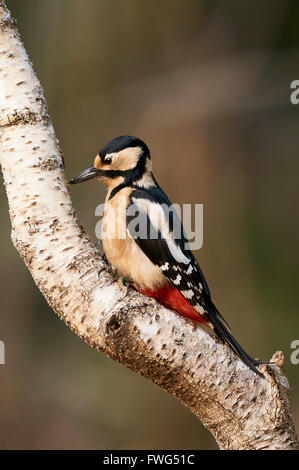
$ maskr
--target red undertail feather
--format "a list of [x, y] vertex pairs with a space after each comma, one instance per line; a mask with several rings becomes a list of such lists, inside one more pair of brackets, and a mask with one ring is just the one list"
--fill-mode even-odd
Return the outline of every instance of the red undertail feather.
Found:
[[167, 285], [154, 291], [149, 289], [143, 290], [134, 286], [139, 292], [146, 296], [151, 297], [155, 299], [167, 308], [171, 309], [184, 316], [194, 321], [202, 323], [207, 324], [203, 318], [194, 308], [188, 301], [173, 285]]

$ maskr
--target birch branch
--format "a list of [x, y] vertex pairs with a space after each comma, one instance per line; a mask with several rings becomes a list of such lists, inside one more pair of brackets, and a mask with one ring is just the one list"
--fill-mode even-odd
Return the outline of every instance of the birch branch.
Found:
[[154, 382], [174, 396], [192, 411], [213, 434], [221, 449], [299, 449], [292, 416], [289, 394], [290, 388], [281, 366], [283, 362], [282, 353], [276, 353], [276, 366], [262, 366], [266, 379], [260, 378], [250, 370], [228, 349], [199, 327], [132, 290], [125, 299], [121, 300], [123, 294], [105, 271], [99, 277], [98, 272], [104, 264], [99, 252], [89, 240], [74, 211], [64, 173], [62, 155], [54, 133], [42, 90], [19, 36], [15, 23], [4, 2], [0, 0], [0, 158], [9, 205], [13, 243], [29, 269], [35, 282], [51, 307], [68, 326], [89, 345]]

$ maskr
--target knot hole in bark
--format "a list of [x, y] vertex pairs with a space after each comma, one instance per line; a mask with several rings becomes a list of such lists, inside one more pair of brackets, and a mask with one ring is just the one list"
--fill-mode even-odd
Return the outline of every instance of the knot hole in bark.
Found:
[[119, 320], [116, 315], [113, 315], [109, 321], [106, 326], [106, 332], [109, 333], [113, 333], [120, 329], [121, 325]]

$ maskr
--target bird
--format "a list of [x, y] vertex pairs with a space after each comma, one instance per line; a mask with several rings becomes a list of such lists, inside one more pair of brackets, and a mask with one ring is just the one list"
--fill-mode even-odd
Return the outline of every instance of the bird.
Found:
[[[264, 377], [258, 367], [265, 363], [248, 355], [233, 336], [230, 327], [213, 303], [208, 285], [203, 273], [194, 255], [190, 249], [184, 228], [176, 212], [171, 210], [172, 205], [166, 194], [158, 184], [153, 174], [150, 150], [142, 140], [134, 136], [126, 135], [115, 138], [106, 144], [96, 155], [93, 165], [68, 181], [71, 185], [94, 179], [103, 182], [107, 187], [107, 192], [102, 227], [102, 240], [105, 259], [110, 267], [109, 272], [124, 286], [131, 286], [144, 295], [156, 299], [159, 303], [198, 324], [204, 324], [211, 328], [222, 343], [227, 344], [242, 361], [259, 376]], [[139, 229], [142, 224], [143, 232]]]

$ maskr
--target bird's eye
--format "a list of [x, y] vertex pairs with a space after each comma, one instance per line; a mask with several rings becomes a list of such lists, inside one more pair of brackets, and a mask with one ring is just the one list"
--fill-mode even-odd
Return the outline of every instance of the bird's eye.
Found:
[[112, 158], [110, 157], [106, 157], [105, 160], [105, 164], [111, 164], [112, 160]]

